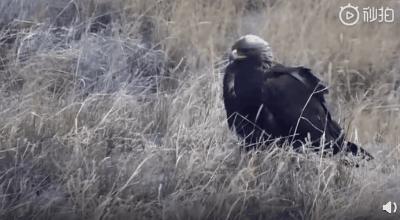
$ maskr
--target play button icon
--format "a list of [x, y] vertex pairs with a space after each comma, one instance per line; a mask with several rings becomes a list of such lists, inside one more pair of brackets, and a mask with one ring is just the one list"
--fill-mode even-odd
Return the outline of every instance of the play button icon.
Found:
[[350, 20], [355, 16], [352, 12], [348, 11], [346, 11], [346, 17], [345, 15], [346, 19], [346, 20]]
[[360, 15], [359, 12], [358, 7], [354, 6], [349, 3], [348, 5], [341, 7], [340, 6], [339, 17], [341, 23], [347, 26], [352, 26], [358, 23]]

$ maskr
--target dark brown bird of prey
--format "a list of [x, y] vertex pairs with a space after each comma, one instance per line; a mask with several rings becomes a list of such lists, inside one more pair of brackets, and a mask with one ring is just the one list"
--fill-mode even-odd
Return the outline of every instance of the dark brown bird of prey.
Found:
[[343, 131], [337, 122], [333, 120], [325, 102], [324, 96], [328, 91], [327, 87], [306, 67], [290, 67], [279, 64], [273, 61], [273, 55], [269, 44], [258, 36], [252, 35], [246, 35], [237, 40], [232, 47], [229, 58], [230, 62], [225, 71], [223, 86], [223, 95], [229, 127], [234, 130], [246, 142], [246, 149], [251, 149], [261, 145], [267, 146], [273, 142], [282, 144], [286, 142], [298, 150], [302, 146], [307, 146], [317, 151], [324, 147], [324, 152], [336, 154], [343, 151], [369, 159], [374, 158], [367, 152], [353, 143], [345, 141]]

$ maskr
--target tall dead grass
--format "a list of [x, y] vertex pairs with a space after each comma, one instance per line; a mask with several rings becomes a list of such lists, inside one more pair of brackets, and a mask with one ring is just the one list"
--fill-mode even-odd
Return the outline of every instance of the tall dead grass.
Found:
[[[399, 217], [387, 215], [380, 210], [382, 203], [400, 198], [399, 171], [399, 58], [398, 21], [394, 24], [366, 24], [346, 28], [338, 22], [338, 7], [348, 2], [322, 0], [292, 1], [225, 0], [215, 1], [177, 0], [156, 1], [134, 0], [25, 1], [21, 0], [2, 0], [0, 4], [0, 211], [1, 219], [389, 219]], [[331, 85], [329, 99], [335, 116], [348, 131], [348, 137], [372, 152], [377, 159], [356, 169], [342, 165], [341, 157], [323, 158], [316, 154], [298, 154], [280, 149], [243, 155], [239, 151], [239, 141], [227, 128], [221, 95], [221, 80], [226, 52], [236, 37], [248, 33], [259, 34], [271, 43], [277, 60], [288, 65], [302, 65], [310, 67]], [[399, 8], [395, 0], [380, 3]], [[372, 1], [359, 1], [359, 5], [378, 4]]]

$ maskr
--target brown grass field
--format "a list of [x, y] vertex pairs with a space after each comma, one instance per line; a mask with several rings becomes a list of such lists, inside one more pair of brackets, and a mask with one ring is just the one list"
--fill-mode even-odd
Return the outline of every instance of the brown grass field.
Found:
[[[339, 8], [349, 1], [327, 0], [264, 0], [0, 0], [0, 219], [168, 219], [187, 220], [191, 219], [308, 220], [337, 219], [365, 220], [400, 219], [400, 1], [350, 1], [362, 6], [391, 6], [397, 14], [394, 23], [360, 23], [351, 27], [343, 26], [338, 19]], [[247, 154], [239, 152], [240, 140], [228, 129], [222, 98], [222, 78], [228, 51], [235, 39], [247, 33], [258, 34], [270, 43], [278, 62], [309, 67], [329, 85], [328, 101], [334, 116], [346, 130], [348, 139], [362, 146], [375, 156], [374, 160], [360, 163], [358, 168], [345, 165], [343, 154], [326, 159], [315, 153], [300, 154], [279, 148]], [[382, 211], [382, 204], [391, 201], [399, 203], [399, 212], [390, 215]]]

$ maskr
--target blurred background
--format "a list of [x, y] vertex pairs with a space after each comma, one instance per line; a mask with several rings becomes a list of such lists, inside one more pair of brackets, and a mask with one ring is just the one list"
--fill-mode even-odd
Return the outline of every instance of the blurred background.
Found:
[[[314, 0], [295, 1], [263, 0], [150, 0], [1, 0], [0, 8], [0, 218], [5, 219], [246, 219], [398, 219], [398, 215], [385, 214], [380, 206], [390, 200], [400, 202], [399, 166], [400, 154], [400, 1], [351, 1], [361, 12], [365, 7], [393, 8], [394, 22], [359, 22], [353, 26], [342, 25], [339, 18], [340, 9], [350, 1]], [[222, 78], [229, 50], [234, 41], [243, 34], [257, 34], [269, 42], [277, 61], [287, 65], [308, 67], [329, 85], [328, 101], [334, 116], [345, 129], [349, 139], [363, 146], [377, 158], [357, 168], [348, 167], [340, 163], [341, 158], [322, 158], [315, 154], [297, 154], [279, 149], [252, 155], [244, 155], [239, 152], [240, 141], [227, 127], [222, 100]]]

